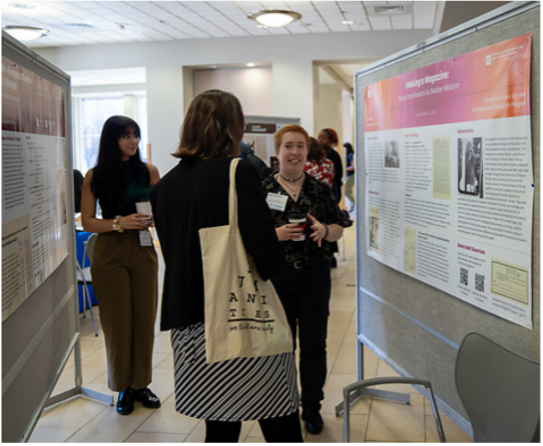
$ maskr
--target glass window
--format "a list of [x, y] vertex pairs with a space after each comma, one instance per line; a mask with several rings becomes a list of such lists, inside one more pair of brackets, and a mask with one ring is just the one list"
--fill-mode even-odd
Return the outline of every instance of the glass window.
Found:
[[[131, 116], [139, 124], [141, 132], [140, 147], [140, 153], [143, 161], [147, 161], [147, 103], [145, 94], [120, 94], [112, 94], [85, 96], [77, 96], [73, 98], [74, 167], [84, 173], [96, 165], [99, 148], [100, 136], [104, 122], [113, 115], [120, 115]], [[130, 106], [126, 104], [136, 104], [136, 106]]]
[[137, 120], [141, 130], [140, 151], [143, 162], [151, 161], [148, 160], [147, 145], [148, 141], [147, 134], [148, 136], [147, 115], [147, 99], [145, 95], [141, 95], [137, 97], [137, 102], [136, 113], [141, 119]]
[[98, 98], [81, 98], [80, 111], [81, 109], [81, 119], [82, 155], [84, 166], [84, 172], [96, 165], [98, 153], [100, 136], [104, 122], [111, 116], [116, 115], [123, 114], [123, 96], [118, 97]]

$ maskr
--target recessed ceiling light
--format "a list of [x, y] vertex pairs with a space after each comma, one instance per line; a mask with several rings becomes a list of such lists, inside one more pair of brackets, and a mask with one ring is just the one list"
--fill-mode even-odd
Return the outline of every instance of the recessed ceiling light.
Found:
[[34, 40], [38, 38], [43, 37], [49, 34], [49, 31], [45, 29], [32, 27], [22, 26], [6, 26], [2, 29], [19, 41], [29, 41]]
[[250, 62], [251, 63], [247, 63], [246, 66], [249, 67], [253, 67], [256, 65], [254, 63]]
[[352, 25], [356, 22], [348, 20], [344, 20], [343, 22], [342, 20], [342, 24], [347, 25]]
[[302, 15], [296, 12], [287, 10], [262, 10], [251, 14], [247, 17], [253, 20], [268, 27], [282, 27], [300, 19], [301, 19]]

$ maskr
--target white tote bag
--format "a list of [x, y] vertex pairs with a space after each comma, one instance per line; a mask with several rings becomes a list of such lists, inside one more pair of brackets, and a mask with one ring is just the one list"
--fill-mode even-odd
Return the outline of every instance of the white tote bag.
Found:
[[238, 226], [237, 197], [235, 181], [235, 174], [239, 157], [231, 161], [230, 174], [229, 203], [229, 225], [199, 229], [204, 275], [206, 358], [208, 363], [243, 357], [256, 357], [273, 355], [293, 351], [293, 346], [291, 332], [280, 300], [271, 282], [262, 280], [250, 255], [246, 252]]

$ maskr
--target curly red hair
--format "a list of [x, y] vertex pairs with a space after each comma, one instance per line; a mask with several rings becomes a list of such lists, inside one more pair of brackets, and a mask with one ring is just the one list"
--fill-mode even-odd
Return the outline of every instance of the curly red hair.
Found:
[[334, 129], [330, 128], [325, 128], [321, 130], [325, 132], [328, 134], [329, 138], [335, 146], [336, 145], [337, 145], [339, 141], [338, 135], [336, 131]]

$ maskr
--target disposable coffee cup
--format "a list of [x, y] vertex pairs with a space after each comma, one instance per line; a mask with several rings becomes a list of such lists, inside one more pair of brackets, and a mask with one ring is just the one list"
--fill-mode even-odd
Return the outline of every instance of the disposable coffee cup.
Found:
[[136, 203], [136, 207], [137, 213], [146, 214], [149, 218], [146, 224], [149, 225], [152, 223], [151, 215], [152, 213], [152, 209], [151, 204], [149, 201], [139, 202]]
[[[302, 230], [305, 230], [306, 222], [306, 216], [303, 214], [290, 214], [287, 216], [289, 224], [297, 224], [301, 226]], [[293, 241], [304, 241], [305, 239], [305, 233], [296, 239], [293, 239]]]

